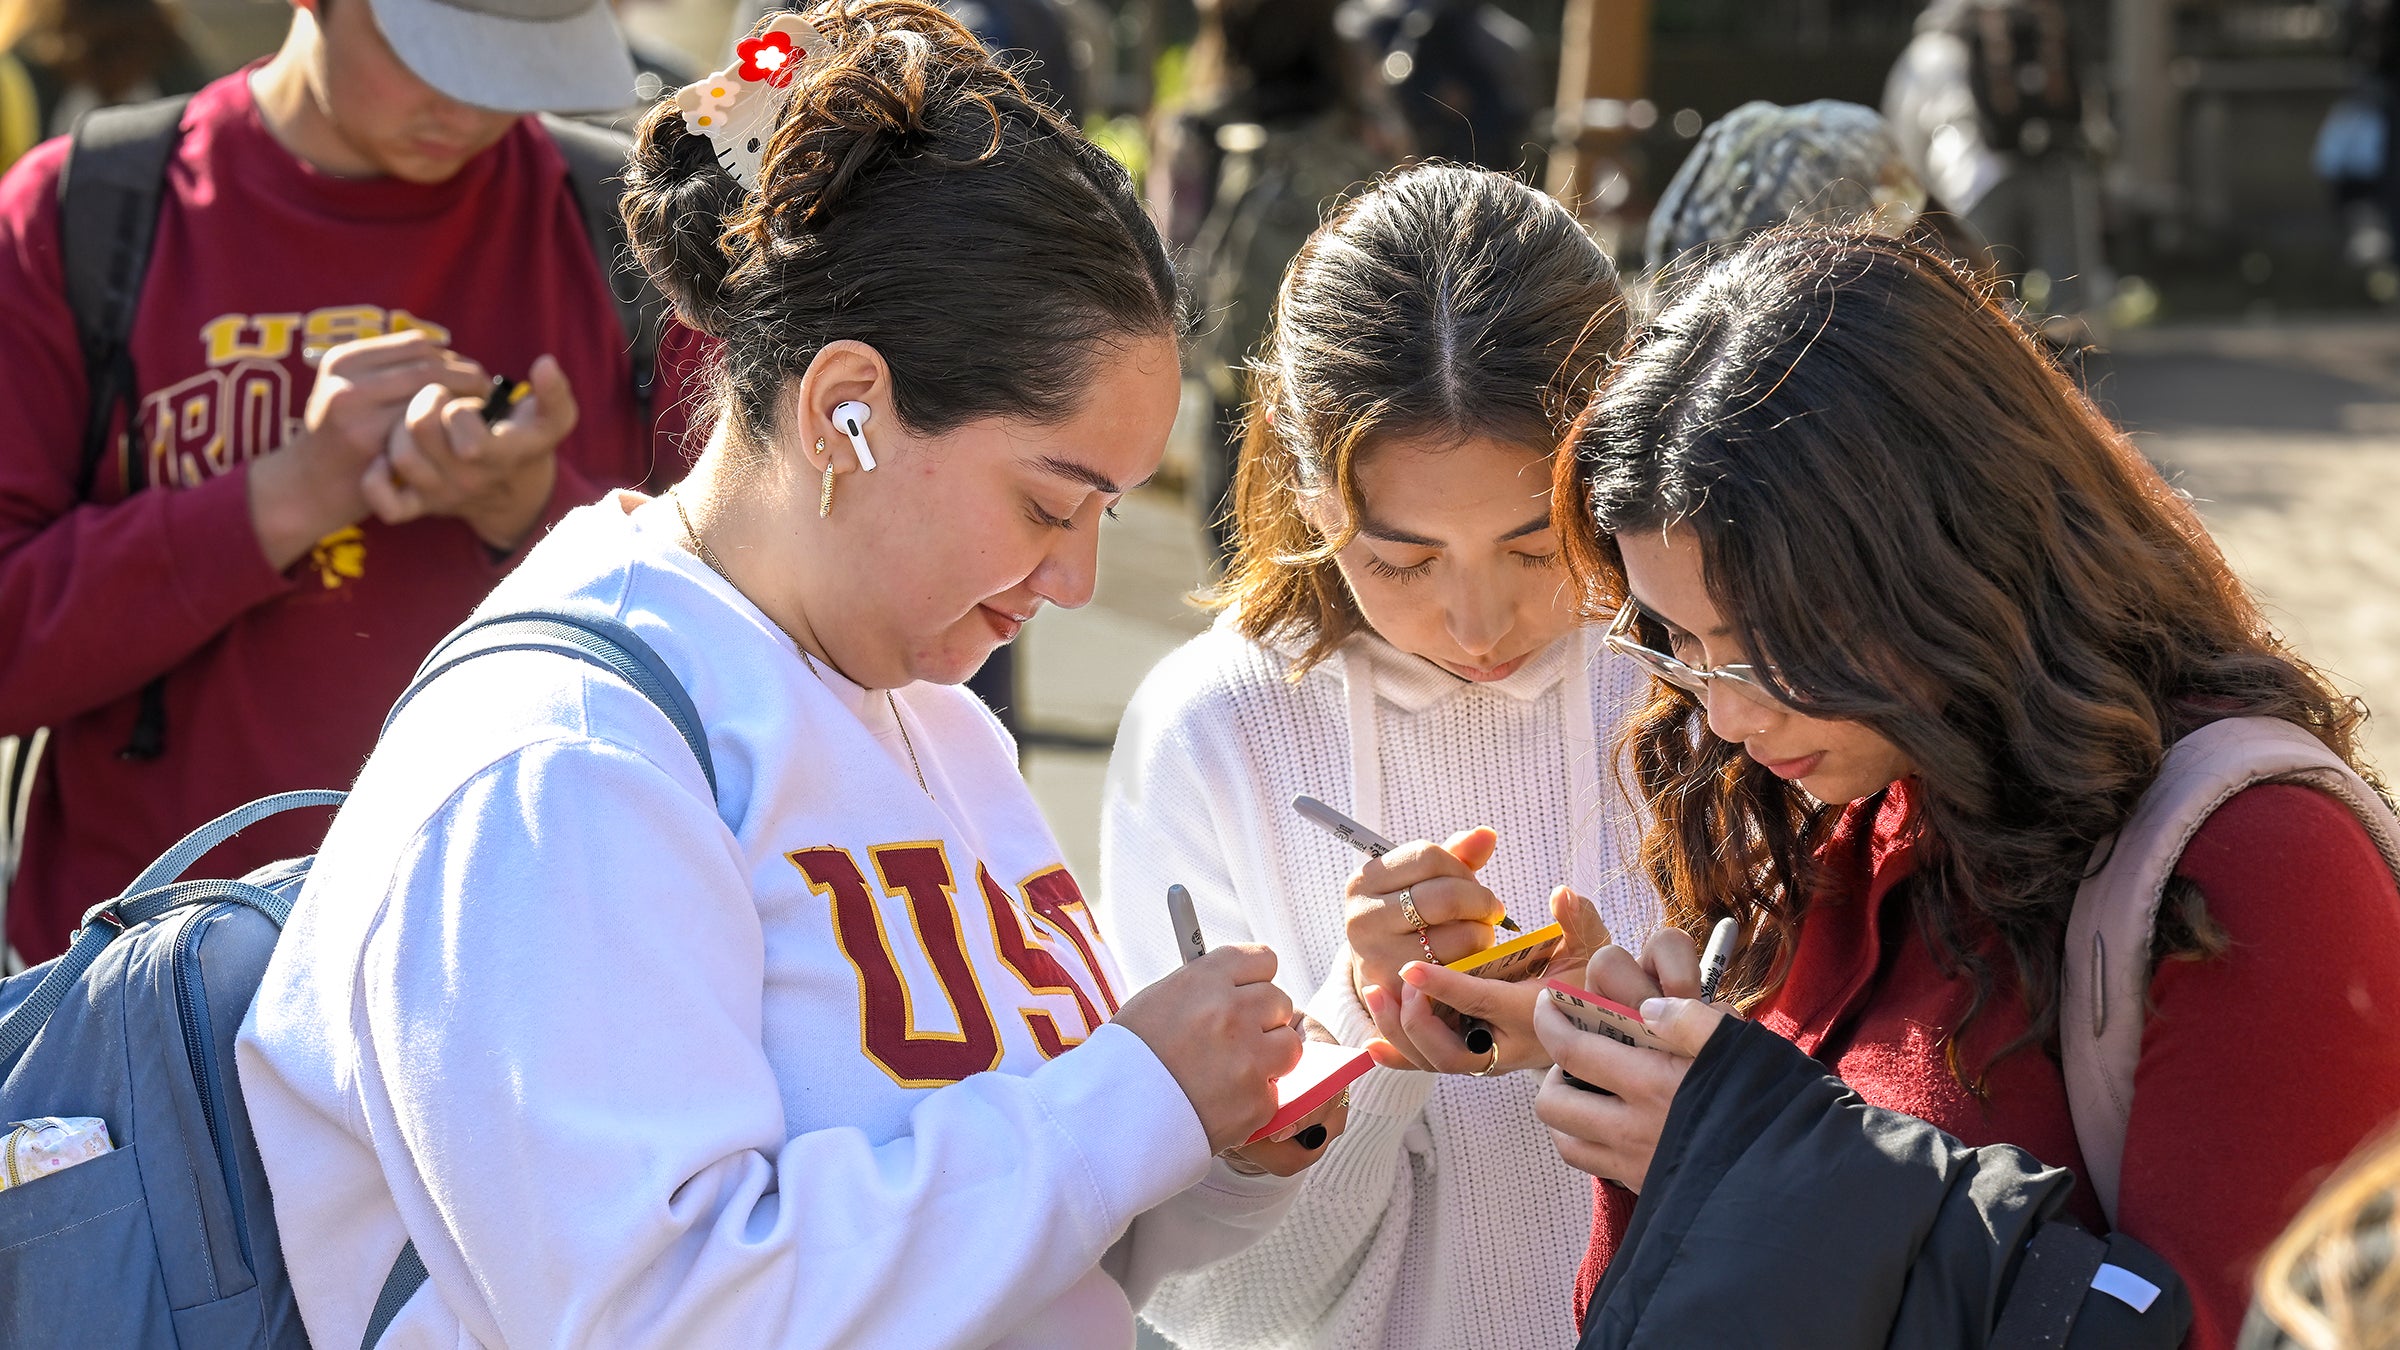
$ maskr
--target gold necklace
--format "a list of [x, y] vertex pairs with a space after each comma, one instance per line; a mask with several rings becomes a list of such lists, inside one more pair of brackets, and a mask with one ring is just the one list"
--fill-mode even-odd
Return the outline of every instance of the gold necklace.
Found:
[[[696, 530], [679, 495], [671, 492], [666, 495], [673, 502], [690, 548], [718, 576], [739, 592], [740, 588], [723, 565]], [[920, 789], [929, 799], [933, 798], [893, 693], [886, 690], [887, 703]], [[824, 677], [806, 648], [791, 631], [770, 615], [770, 619], [793, 643], [805, 665], [822, 682]]]

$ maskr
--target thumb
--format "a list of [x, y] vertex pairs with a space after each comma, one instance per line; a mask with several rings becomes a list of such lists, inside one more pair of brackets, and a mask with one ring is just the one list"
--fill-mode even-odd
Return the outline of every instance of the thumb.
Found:
[[1579, 954], [1585, 958], [1614, 939], [1593, 903], [1563, 885], [1553, 892], [1552, 901], [1553, 916], [1565, 932], [1560, 950]]
[[554, 445], [572, 431], [579, 420], [579, 407], [562, 366], [553, 356], [545, 354], [536, 360], [528, 375], [531, 388], [530, 408], [520, 405], [501, 425], [512, 430], [519, 428], [532, 433], [543, 442]]
[[1659, 997], [1645, 1000], [1640, 1009], [1644, 1025], [1673, 1053], [1689, 1058], [1695, 1058], [1728, 1015], [1715, 1007], [1695, 999]]
[[1497, 836], [1496, 831], [1487, 826], [1479, 826], [1456, 835], [1444, 844], [1443, 848], [1471, 871], [1478, 870], [1488, 863], [1496, 850]]

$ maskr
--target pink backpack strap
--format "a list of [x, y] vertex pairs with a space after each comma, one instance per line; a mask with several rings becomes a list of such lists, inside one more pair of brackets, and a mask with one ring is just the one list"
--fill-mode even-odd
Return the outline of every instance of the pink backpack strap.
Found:
[[2114, 837], [2101, 843], [2075, 898], [2066, 937], [2060, 1009], [2060, 1033], [2065, 1085], [2087, 1176], [2113, 1226], [2150, 982], [2152, 933], [2165, 886], [2191, 839], [2215, 810], [2244, 788], [2263, 782], [2295, 782], [2320, 790], [2346, 805], [2366, 828], [2396, 876], [2400, 878], [2400, 821], [2381, 797], [2314, 736], [2287, 721], [2266, 718], [2232, 718], [2206, 725], [2171, 746], [2159, 775]]

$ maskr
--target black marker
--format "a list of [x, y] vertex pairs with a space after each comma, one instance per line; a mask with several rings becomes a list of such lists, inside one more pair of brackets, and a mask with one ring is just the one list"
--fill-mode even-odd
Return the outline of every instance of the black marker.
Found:
[[506, 417], [517, 402], [530, 392], [530, 384], [504, 375], [493, 376], [489, 391], [480, 409], [480, 415], [486, 426], [495, 425]]

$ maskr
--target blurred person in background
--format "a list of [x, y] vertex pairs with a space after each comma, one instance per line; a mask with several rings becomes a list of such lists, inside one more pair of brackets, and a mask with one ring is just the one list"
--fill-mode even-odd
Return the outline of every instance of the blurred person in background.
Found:
[[2329, 111], [2315, 143], [2311, 166], [2331, 190], [2341, 221], [2346, 263], [2369, 274], [2371, 288], [2382, 287], [2376, 298], [2388, 301], [2400, 290], [2391, 280], [2395, 258], [2393, 231], [2400, 223], [2400, 172], [2395, 171], [2393, 152], [2400, 126], [2400, 27], [2393, 0], [2349, 0], [2341, 13], [2345, 49], [2359, 61], [2357, 82]]
[[1537, 70], [1535, 35], [1524, 23], [1494, 5], [1475, 0], [1348, 0], [1338, 17], [1344, 33], [1360, 43], [1405, 120], [1417, 154], [1514, 172], [1524, 168], [1528, 144], [1535, 142], [1534, 118], [1549, 107], [1548, 88], [1553, 75]]
[[65, 134], [79, 116], [92, 108], [193, 92], [207, 77], [182, 31], [174, 7], [156, 0], [0, 0], [0, 170], [4, 170], [41, 139]]
[[[67, 278], [61, 190], [85, 149], [65, 139], [38, 146], [0, 180], [0, 392], [12, 414], [0, 434], [0, 651], [0, 735], [50, 728], [46, 757], [32, 779], [6, 934], [28, 962], [58, 953], [81, 914], [196, 824], [259, 795], [348, 784], [417, 663], [560, 516], [613, 487], [675, 476], [695, 337], [670, 326], [654, 380], [638, 366], [584, 214], [614, 202], [579, 200], [567, 150], [613, 173], [623, 144], [592, 128], [525, 117], [531, 108], [590, 109], [620, 104], [634, 77], [619, 30], [601, 0], [563, 18], [539, 0], [293, 0], [290, 30], [276, 55], [150, 113], [162, 174], [155, 231], [119, 359], [87, 371]], [[221, 861], [235, 873], [313, 848], [322, 822], [288, 816], [245, 832]], [[497, 377], [526, 382], [530, 394], [492, 425], [480, 413]]]
[[1359, 51], [1336, 28], [1339, 0], [1201, 0], [1189, 105], [1164, 111], [1158, 120], [1148, 185], [1152, 211], [1178, 258], [1200, 317], [1187, 357], [1192, 375], [1206, 384], [1213, 411], [1194, 492], [1218, 563], [1232, 555], [1231, 488], [1246, 358], [1264, 333], [1284, 270], [1334, 200], [1402, 160], [1408, 147], [1397, 118], [1371, 84]]
[[2029, 307], [2050, 317], [2039, 330], [2054, 346], [2073, 347], [2104, 338], [2115, 279], [2104, 252], [2100, 173], [2104, 124], [2091, 110], [2085, 73], [2090, 43], [2064, 0], [1934, 0], [1919, 17], [1916, 35], [1888, 77], [1883, 109], [1904, 156], [1935, 197], [1963, 216], [1989, 244]]
[[1709, 126], [1676, 173], [1649, 218], [1645, 260], [1654, 279], [1778, 224], [1805, 221], [1870, 223], [1878, 232], [1896, 236], [1923, 227], [1950, 253], [1982, 269], [1990, 260], [1971, 226], [1940, 208], [1904, 159], [1885, 119], [1871, 108], [1841, 101], [1820, 100], [1788, 107], [1760, 101], [1747, 102]]
[[2322, 1188], [2260, 1262], [2255, 1305], [2243, 1330], [2238, 1350], [2400, 1350], [2400, 1261], [2395, 1260], [2395, 1203], [2400, 1200], [2400, 1130], [2394, 1130], [2362, 1148]]
[[663, 7], [664, 0], [610, 0], [610, 6], [618, 18], [636, 74], [621, 107], [583, 115], [585, 120], [613, 130], [630, 138], [653, 104], [704, 74], [687, 53], [626, 22], [641, 10]]

